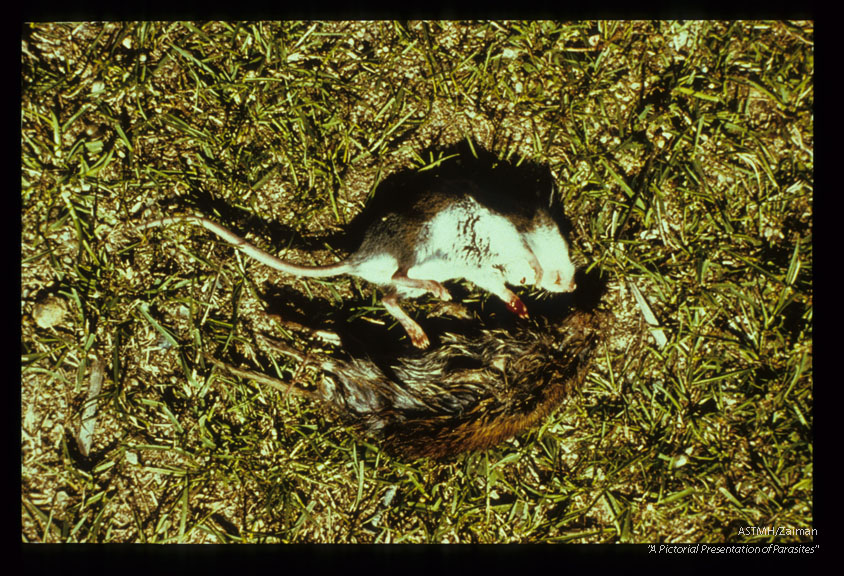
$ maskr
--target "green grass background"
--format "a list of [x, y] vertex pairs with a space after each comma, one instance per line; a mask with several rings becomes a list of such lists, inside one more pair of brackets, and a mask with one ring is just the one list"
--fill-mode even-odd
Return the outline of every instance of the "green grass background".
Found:
[[[801, 542], [813, 539], [812, 266], [813, 154], [813, 24], [809, 22], [335, 22], [25, 24], [22, 31], [21, 174], [22, 224], [21, 539], [31, 542]], [[391, 325], [365, 285], [345, 278], [318, 281], [284, 278], [249, 261], [200, 230], [177, 226], [152, 239], [124, 234], [127, 227], [188, 204], [199, 193], [259, 224], [251, 240], [276, 252], [295, 244], [295, 237], [339, 228], [355, 216], [387, 175], [436, 163], [436, 150], [469, 141], [513, 163], [523, 159], [548, 165], [558, 184], [579, 265], [608, 279], [604, 304], [619, 322], [582, 389], [539, 428], [487, 451], [438, 462], [390, 457], [307, 402], [252, 382], [224, 377], [202, 359], [202, 351], [259, 358], [252, 334], [259, 329], [293, 338], [264, 315], [260, 292], [279, 282], [335, 308], [351, 300], [365, 320]], [[75, 444], [95, 358], [106, 367], [91, 451], [87, 458]], [[661, 326], [665, 341], [657, 342], [643, 321], [633, 291], [641, 291]], [[279, 377], [317, 380], [320, 374], [276, 360]], [[328, 249], [286, 253], [305, 262], [333, 262], [339, 255]]]

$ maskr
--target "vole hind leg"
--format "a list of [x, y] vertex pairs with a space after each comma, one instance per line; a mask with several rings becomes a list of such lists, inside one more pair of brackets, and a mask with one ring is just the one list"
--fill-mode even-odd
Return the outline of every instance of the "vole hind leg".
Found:
[[434, 280], [415, 278], [409, 277], [406, 270], [398, 269], [392, 277], [392, 281], [395, 286], [399, 288], [404, 288], [416, 293], [420, 290], [427, 292], [442, 300], [447, 301], [451, 301], [451, 295], [443, 284]]
[[405, 330], [414, 346], [421, 349], [427, 348], [431, 343], [423, 330], [398, 304], [399, 298], [397, 292], [390, 290], [382, 299], [382, 303], [387, 310], [401, 325]]

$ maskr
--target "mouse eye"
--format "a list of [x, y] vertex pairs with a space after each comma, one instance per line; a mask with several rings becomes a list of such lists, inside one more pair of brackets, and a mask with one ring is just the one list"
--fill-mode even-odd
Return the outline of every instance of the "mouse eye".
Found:
[[527, 278], [523, 277], [520, 282], [521, 284], [525, 284], [526, 283], [526, 279]]

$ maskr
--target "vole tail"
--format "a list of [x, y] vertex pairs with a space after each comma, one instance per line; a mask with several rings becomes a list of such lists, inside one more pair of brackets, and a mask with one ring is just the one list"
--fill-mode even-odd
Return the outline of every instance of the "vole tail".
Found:
[[182, 216], [167, 217], [149, 222], [138, 227], [140, 230], [184, 222], [187, 222], [200, 225], [257, 261], [272, 268], [291, 275], [316, 278], [334, 276], [353, 272], [352, 267], [348, 261], [344, 261], [331, 265], [313, 267], [303, 266], [287, 262], [251, 244], [241, 237], [213, 221], [198, 215], [186, 215]]

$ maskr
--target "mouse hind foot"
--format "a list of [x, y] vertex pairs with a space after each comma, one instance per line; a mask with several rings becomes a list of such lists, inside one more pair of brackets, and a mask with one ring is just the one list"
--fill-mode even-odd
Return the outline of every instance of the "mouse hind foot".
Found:
[[412, 344], [417, 348], [424, 349], [430, 346], [430, 342], [424, 331], [398, 304], [399, 298], [397, 292], [390, 292], [382, 298], [382, 303], [387, 311], [398, 321], [405, 330], [411, 340]]

